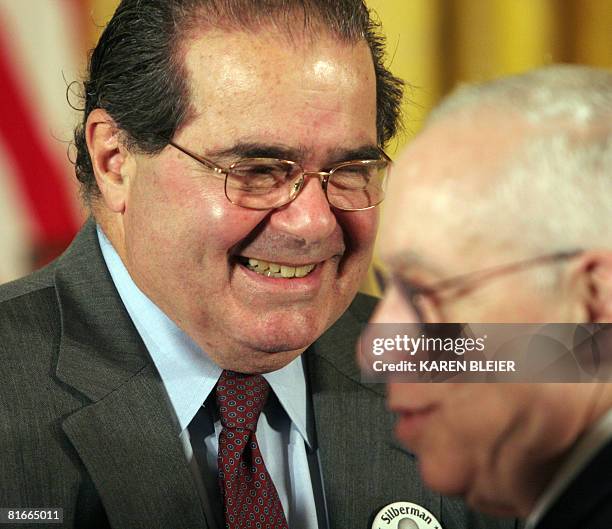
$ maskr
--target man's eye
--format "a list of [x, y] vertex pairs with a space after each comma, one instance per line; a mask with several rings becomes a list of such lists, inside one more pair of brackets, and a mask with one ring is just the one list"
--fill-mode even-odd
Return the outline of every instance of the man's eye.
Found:
[[230, 173], [231, 181], [231, 185], [246, 190], [269, 189], [275, 188], [283, 185], [287, 181], [287, 176], [290, 172], [291, 167], [278, 164], [268, 163], [261, 161], [254, 161], [252, 162], [243, 162], [233, 167]]
[[383, 178], [383, 173], [384, 167], [379, 166], [376, 162], [365, 164], [346, 165], [335, 170], [330, 183], [337, 187], [347, 189], [365, 189], [371, 185], [378, 185], [379, 181]]
[[335, 187], [350, 189], [363, 189], [367, 187], [372, 177], [377, 173], [375, 168], [363, 165], [356, 165], [354, 166], [346, 166], [334, 171], [331, 182]]
[[284, 181], [284, 178], [282, 178], [277, 174], [273, 172], [257, 171], [253, 171], [247, 175], [247, 180], [250, 187], [257, 188], [269, 188], [274, 187], [278, 185]]

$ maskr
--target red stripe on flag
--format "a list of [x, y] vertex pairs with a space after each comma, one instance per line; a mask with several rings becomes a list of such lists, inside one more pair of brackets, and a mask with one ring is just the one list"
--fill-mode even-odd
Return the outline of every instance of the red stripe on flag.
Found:
[[[18, 185], [21, 190], [38, 229], [38, 233], [34, 234], [38, 239], [37, 243], [41, 245], [69, 241], [77, 230], [77, 221], [68, 192], [65, 171], [62, 165], [52, 154], [36, 123], [37, 117], [33, 108], [29, 106], [20, 87], [20, 77], [11, 59], [5, 31], [2, 23], [0, 23], [0, 84], [2, 97], [0, 97], [0, 137], [18, 176]], [[57, 104], [66, 104], [64, 100]]]

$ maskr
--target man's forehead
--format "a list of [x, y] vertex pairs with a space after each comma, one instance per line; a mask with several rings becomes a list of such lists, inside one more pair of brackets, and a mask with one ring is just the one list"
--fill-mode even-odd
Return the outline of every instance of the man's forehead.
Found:
[[467, 183], [470, 178], [493, 170], [507, 163], [509, 154], [521, 144], [523, 138], [527, 135], [529, 127], [525, 122], [515, 118], [509, 118], [498, 112], [484, 110], [468, 116], [450, 116], [435, 122], [426, 128], [407, 149], [397, 164], [399, 173], [416, 164], [422, 170], [430, 173], [418, 174], [407, 172], [407, 176], [417, 176], [422, 183], [432, 185], [438, 178], [454, 178], [460, 183]]
[[301, 72], [306, 64], [309, 67], [307, 73], [321, 83], [342, 84], [346, 76], [361, 75], [374, 80], [374, 69], [370, 51], [366, 41], [362, 40], [352, 43], [344, 42], [328, 34], [323, 34], [315, 41], [309, 39], [287, 40], [278, 34], [265, 29], [254, 31], [211, 29], [193, 36], [183, 42], [181, 49], [188, 72], [193, 77], [206, 66], [206, 75], [225, 81], [228, 89], [238, 89], [252, 81], [254, 76], [267, 75], [270, 83], [290, 73], [284, 70], [274, 71], [279, 66], [289, 66], [291, 73]]
[[473, 209], [491, 198], [489, 193], [495, 193], [515, 153], [523, 144], [526, 127], [517, 120], [506, 120], [499, 112], [485, 115], [475, 115], [473, 119], [448, 117], [434, 123], [426, 128], [408, 147], [393, 166], [389, 188], [389, 198], [386, 207], [394, 212], [392, 216], [403, 217], [408, 221], [427, 226], [434, 219], [438, 222], [447, 218], [451, 219], [463, 211]]
[[[319, 93], [340, 93], [354, 90], [356, 84], [375, 93], [375, 74], [371, 54], [365, 40], [353, 44], [343, 43], [329, 36], [312, 43], [307, 42], [284, 45], [275, 34], [262, 30], [255, 33], [240, 31], [225, 32], [215, 28], [183, 43], [182, 53], [188, 77], [187, 81], [196, 99], [204, 99], [222, 95], [228, 104], [236, 97], [248, 93], [255, 103], [259, 100], [269, 99], [277, 89], [291, 86], [292, 91], [305, 93], [316, 103]], [[215, 93], [205, 92], [209, 87], [214, 89]]]
[[427, 128], [406, 150], [394, 166], [381, 230], [380, 247], [383, 258], [400, 265], [405, 270], [426, 270], [438, 275], [442, 267], [446, 270], [469, 268], [473, 256], [485, 251], [488, 229], [485, 219], [490, 214], [498, 214], [489, 207], [499, 181], [499, 175], [510, 158], [512, 151], [521, 142], [520, 125], [504, 120], [500, 113], [495, 113], [477, 120], [444, 118]]
[[[239, 157], [265, 156], [317, 163], [331, 163], [353, 159], [374, 158], [377, 137], [376, 122], [376, 85], [371, 55], [365, 41], [354, 45], [339, 42], [330, 37], [317, 42], [285, 47], [281, 46], [273, 34], [264, 31], [253, 33], [213, 30], [193, 39], [184, 53], [193, 117], [184, 127], [201, 132], [191, 139], [191, 147], [202, 155]], [[308, 156], [313, 151], [317, 156]]]

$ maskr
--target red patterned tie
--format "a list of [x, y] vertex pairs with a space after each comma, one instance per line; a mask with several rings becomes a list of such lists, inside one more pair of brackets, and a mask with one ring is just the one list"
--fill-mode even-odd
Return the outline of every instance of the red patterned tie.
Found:
[[220, 488], [224, 499], [225, 525], [227, 529], [289, 529], [277, 491], [265, 466], [255, 433], [257, 422], [269, 394], [269, 385], [263, 377], [258, 375], [247, 375], [225, 370], [216, 385], [216, 399], [223, 427], [219, 439], [218, 461]]

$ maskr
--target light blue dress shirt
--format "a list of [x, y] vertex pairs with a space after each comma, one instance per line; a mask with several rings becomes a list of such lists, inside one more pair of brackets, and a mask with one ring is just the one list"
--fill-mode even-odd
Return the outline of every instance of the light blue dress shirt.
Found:
[[[98, 236], [103, 256], [116, 288], [160, 375], [178, 420], [179, 428], [177, 435], [181, 440], [187, 458], [199, 486], [201, 495], [206, 494], [214, 501], [220, 501], [217, 478], [217, 460], [218, 438], [222, 427], [219, 420], [214, 419], [214, 412], [210, 409], [208, 433], [202, 441], [208, 469], [200, 469], [193, 453], [188, 427], [212, 391], [222, 371], [189, 336], [185, 333], [169, 318], [136, 286], [116, 251], [98, 226]], [[317, 513], [306, 448], [314, 446], [307, 425], [310, 416], [305, 377], [302, 361], [300, 356], [282, 369], [264, 375], [281, 405], [272, 399], [260, 417], [257, 428], [257, 436], [267, 469], [276, 487], [290, 527], [294, 529], [317, 529]]]

